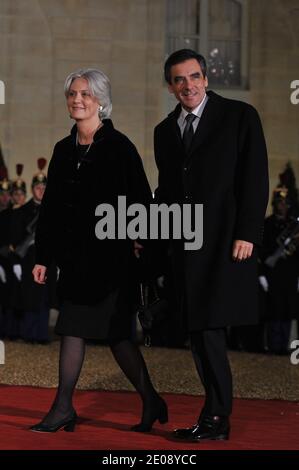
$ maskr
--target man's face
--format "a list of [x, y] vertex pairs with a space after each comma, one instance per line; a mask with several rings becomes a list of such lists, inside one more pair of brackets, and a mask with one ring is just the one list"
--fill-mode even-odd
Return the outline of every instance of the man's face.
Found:
[[11, 199], [10, 193], [7, 191], [1, 191], [0, 194], [0, 205], [2, 208], [6, 208], [8, 205]]
[[275, 210], [276, 214], [280, 216], [285, 218], [287, 215], [289, 207], [285, 200], [278, 200], [275, 205]]
[[200, 104], [205, 94], [206, 87], [208, 86], [208, 82], [207, 77], [204, 78], [200, 65], [196, 59], [189, 59], [181, 63], [172, 66], [170, 70], [171, 76], [171, 84], [168, 84], [169, 91], [174, 94], [176, 98], [181, 104], [186, 111], [190, 112]]
[[37, 202], [41, 202], [41, 201], [43, 197], [46, 185], [42, 183], [38, 183], [40, 184], [35, 184], [32, 189], [33, 196], [34, 198]]
[[23, 205], [24, 204], [26, 199], [26, 195], [22, 190], [18, 189], [14, 191], [13, 191], [12, 195], [12, 199], [14, 203], [15, 204], [19, 206]]

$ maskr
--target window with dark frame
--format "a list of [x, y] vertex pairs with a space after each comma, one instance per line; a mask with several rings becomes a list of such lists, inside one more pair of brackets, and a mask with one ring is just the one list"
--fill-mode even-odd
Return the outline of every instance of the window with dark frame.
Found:
[[248, 27], [247, 0], [166, 0], [166, 29], [167, 33], [166, 42], [166, 56], [176, 50], [183, 48], [191, 48], [201, 53], [207, 59], [209, 83], [212, 88], [244, 89], [248, 86], [247, 79], [247, 33]]

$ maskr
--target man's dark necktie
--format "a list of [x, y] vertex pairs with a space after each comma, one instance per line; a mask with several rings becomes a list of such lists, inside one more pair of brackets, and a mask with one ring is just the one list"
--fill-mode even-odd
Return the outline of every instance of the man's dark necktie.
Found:
[[186, 123], [183, 134], [183, 142], [186, 153], [188, 153], [190, 149], [192, 141], [194, 135], [193, 122], [196, 117], [194, 114], [190, 113], [185, 117]]

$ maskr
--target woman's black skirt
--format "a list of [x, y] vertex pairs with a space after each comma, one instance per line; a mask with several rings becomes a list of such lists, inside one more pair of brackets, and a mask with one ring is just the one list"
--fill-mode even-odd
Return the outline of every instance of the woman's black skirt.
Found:
[[72, 336], [90, 339], [95, 339], [111, 341], [116, 340], [129, 338], [132, 334], [135, 314], [134, 303], [125, 292], [119, 288], [114, 290], [98, 303], [95, 305], [82, 305], [76, 304], [68, 300], [64, 301], [61, 306], [55, 329], [55, 333], [59, 335]]

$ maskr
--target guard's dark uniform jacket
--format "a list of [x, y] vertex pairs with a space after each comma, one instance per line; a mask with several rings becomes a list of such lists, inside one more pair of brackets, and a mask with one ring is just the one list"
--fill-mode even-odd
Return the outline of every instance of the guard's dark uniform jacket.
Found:
[[265, 262], [269, 256], [273, 255], [278, 248], [277, 239], [287, 227], [291, 221], [290, 218], [282, 219], [273, 214], [265, 219], [264, 243], [261, 250], [262, 270], [262, 274], [266, 276], [268, 283], [268, 318], [275, 320], [298, 319], [298, 295], [297, 291], [299, 272], [299, 248], [290, 256], [283, 257], [278, 260], [274, 267], [269, 267]]
[[[30, 312], [39, 310], [42, 298], [44, 295], [45, 285], [40, 285], [33, 281], [32, 271], [35, 259], [35, 250], [34, 237], [40, 205], [32, 198], [21, 207], [13, 211], [11, 224], [12, 228], [11, 239], [11, 244], [18, 252], [19, 248], [22, 254], [20, 256], [15, 252], [11, 254], [11, 263], [20, 264], [22, 269], [22, 278], [21, 282], [14, 280], [15, 288], [12, 293], [11, 298], [11, 302], [17, 308]], [[18, 292], [18, 283], [20, 287], [21, 293]], [[52, 278], [50, 276], [48, 284]]]

